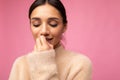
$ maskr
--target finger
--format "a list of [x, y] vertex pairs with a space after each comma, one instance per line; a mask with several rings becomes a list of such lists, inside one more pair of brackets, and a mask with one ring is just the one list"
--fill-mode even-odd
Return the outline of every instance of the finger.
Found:
[[41, 42], [43, 46], [50, 49], [53, 48], [53, 45], [48, 42], [44, 36], [41, 36]]
[[40, 36], [40, 38], [42, 46], [48, 46], [47, 43], [47, 42], [44, 36]]
[[37, 51], [36, 45], [34, 45], [34, 51]]
[[51, 49], [53, 49], [53, 45], [48, 42], [47, 43]]
[[41, 36], [41, 40], [42, 46], [44, 49], [45, 50], [53, 48], [49, 45], [49, 44], [44, 36]]
[[37, 38], [36, 41], [36, 51], [40, 51], [41, 50], [41, 46], [42, 46], [39, 38]]

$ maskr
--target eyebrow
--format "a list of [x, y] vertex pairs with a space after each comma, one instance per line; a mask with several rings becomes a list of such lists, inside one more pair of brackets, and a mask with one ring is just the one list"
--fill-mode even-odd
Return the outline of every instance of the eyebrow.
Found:
[[[55, 17], [52, 17], [48, 18], [48, 20], [60, 20], [60, 19]], [[30, 20], [40, 20], [40, 18], [36, 17], [34, 17]]]
[[36, 17], [35, 17], [30, 20], [40, 20], [40, 18]]
[[49, 20], [59, 20], [59, 18], [53, 17], [49, 18], [47, 19]]

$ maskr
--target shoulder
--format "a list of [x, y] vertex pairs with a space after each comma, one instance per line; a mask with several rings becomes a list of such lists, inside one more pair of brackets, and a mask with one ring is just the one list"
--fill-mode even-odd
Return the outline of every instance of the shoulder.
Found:
[[91, 80], [92, 70], [92, 63], [90, 59], [88, 59], [90, 58], [85, 55], [81, 53], [77, 53], [72, 51], [65, 50], [65, 55], [66, 53], [65, 57], [68, 57], [64, 59], [66, 60], [67, 58], [66, 64], [70, 64], [66, 66], [70, 66], [70, 70], [69, 73], [70, 71], [69, 75], [72, 76], [73, 76], [73, 73], [75, 77], [76, 75], [76, 78], [74, 79], [79, 80], [77, 79], [86, 80]]
[[25, 60], [26, 55], [22, 55], [24, 56], [17, 57], [14, 62], [13, 65], [14, 66], [21, 67], [19, 66], [24, 66], [25, 64], [26, 58]]
[[75, 61], [79, 63], [80, 62], [84, 65], [88, 64], [89, 65], [93, 64], [92, 63], [89, 57], [85, 55], [82, 53], [73, 53], [75, 54], [74, 58], [74, 62]]
[[[78, 77], [78, 79], [81, 78], [82, 80], [91, 80], [91, 77], [92, 77], [92, 62], [91, 61], [90, 58], [85, 55], [81, 53], [69, 52], [70, 55], [71, 55], [71, 61], [70, 61], [70, 64], [71, 64], [71, 71], [75, 73], [78, 73], [78, 76], [77, 77]], [[81, 76], [81, 75], [83, 75]], [[82, 77], [82, 76], [84, 76]]]
[[[27, 80], [28, 80], [29, 77], [27, 76], [29, 75], [28, 71], [28, 67], [26, 62], [25, 55], [23, 56], [21, 56], [17, 58], [16, 59], [13, 64], [12, 67], [11, 72], [10, 70], [9, 80], [18, 80], [18, 79], [22, 80], [24, 78]], [[24, 76], [23, 77], [23, 75], [24, 75]]]
[[92, 67], [92, 63], [89, 57], [83, 54], [84, 53], [79, 53], [67, 50], [66, 51], [66, 52], [72, 63], [72, 64], [81, 66], [82, 67], [87, 67], [91, 68]]

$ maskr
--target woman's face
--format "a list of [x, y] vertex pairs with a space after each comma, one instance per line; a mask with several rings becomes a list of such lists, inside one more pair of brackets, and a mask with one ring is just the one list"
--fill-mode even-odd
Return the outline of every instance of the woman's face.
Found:
[[62, 33], [64, 33], [66, 29], [66, 27], [63, 23], [63, 19], [60, 14], [58, 10], [52, 6], [48, 4], [44, 4], [46, 5], [42, 5], [35, 8], [32, 13], [30, 17], [31, 29], [33, 36], [35, 40], [41, 36], [41, 35], [45, 37], [47, 41], [48, 42], [54, 46], [56, 46], [58, 43], [59, 45], [59, 43], [61, 39]]

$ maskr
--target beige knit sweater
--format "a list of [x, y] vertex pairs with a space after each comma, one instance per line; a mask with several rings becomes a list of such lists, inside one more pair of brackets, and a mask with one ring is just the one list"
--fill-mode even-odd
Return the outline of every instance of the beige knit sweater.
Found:
[[80, 54], [65, 50], [61, 45], [60, 47], [59, 47], [55, 49], [46, 51], [38, 52], [32, 52], [28, 54], [21, 57], [17, 58], [13, 65], [9, 78], [9, 80], [91, 80], [91, 71], [92, 73], [91, 66], [91, 61], [85, 56], [81, 54]]

